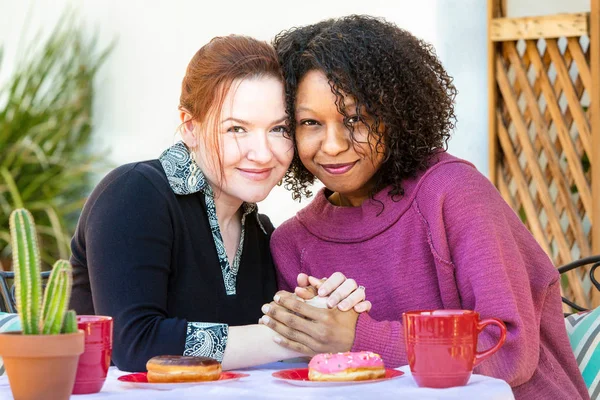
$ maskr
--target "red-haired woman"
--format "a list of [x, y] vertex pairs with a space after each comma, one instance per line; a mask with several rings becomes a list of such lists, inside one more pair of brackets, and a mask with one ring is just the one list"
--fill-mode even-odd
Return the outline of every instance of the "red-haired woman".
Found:
[[[72, 244], [74, 275], [72, 306], [78, 313], [109, 315], [114, 318], [113, 362], [124, 371], [144, 371], [147, 360], [153, 356], [174, 354], [208, 356], [223, 362], [223, 369], [244, 367], [299, 355], [276, 344], [273, 339], [277, 335], [266, 326], [257, 324], [263, 304], [271, 301], [277, 289], [275, 272], [269, 248], [269, 241], [274, 228], [267, 216], [257, 213], [256, 202], [263, 200], [288, 170], [294, 151], [288, 132], [282, 75], [274, 49], [266, 43], [242, 36], [229, 36], [214, 39], [198, 51], [189, 64], [181, 86], [180, 109], [182, 141], [163, 152], [159, 159], [124, 165], [109, 173], [94, 190], [84, 207]], [[347, 297], [344, 308], [353, 314], [370, 306], [354, 281], [337, 278], [336, 302]], [[324, 313], [346, 312], [335, 309], [320, 311]]]

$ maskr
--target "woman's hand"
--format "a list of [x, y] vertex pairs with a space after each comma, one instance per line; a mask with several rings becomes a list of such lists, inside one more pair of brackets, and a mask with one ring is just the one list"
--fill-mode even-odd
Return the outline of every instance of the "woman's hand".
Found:
[[298, 299], [292, 293], [281, 291], [274, 296], [274, 301], [261, 307], [264, 314], [259, 323], [266, 325], [280, 335], [274, 338], [275, 342], [286, 348], [309, 355], [328, 352], [341, 352], [350, 351], [354, 341], [356, 324], [359, 314], [353, 310], [347, 311], [341, 311], [337, 308], [329, 309], [322, 309], [313, 307]]
[[372, 305], [366, 298], [364, 287], [358, 285], [354, 279], [347, 279], [341, 272], [336, 272], [328, 278], [319, 279], [303, 273], [299, 274], [297, 278], [298, 287], [295, 290], [295, 294], [306, 301], [317, 295], [324, 297], [328, 296], [327, 305], [330, 308], [338, 307], [342, 311], [347, 311], [353, 308], [358, 313], [366, 312], [370, 311]]

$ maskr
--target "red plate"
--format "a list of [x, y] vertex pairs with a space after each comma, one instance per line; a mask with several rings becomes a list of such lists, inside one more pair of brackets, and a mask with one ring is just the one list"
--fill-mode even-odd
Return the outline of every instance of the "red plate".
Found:
[[384, 378], [358, 381], [345, 381], [341, 382], [331, 381], [310, 381], [308, 377], [308, 368], [301, 368], [297, 369], [290, 369], [278, 371], [273, 373], [272, 376], [293, 385], [300, 386], [308, 386], [312, 387], [327, 386], [337, 386], [361, 384], [375, 383], [382, 382], [397, 378], [405, 374], [404, 372], [393, 369], [386, 369], [386, 374]]
[[248, 377], [249, 374], [233, 372], [222, 372], [220, 377], [218, 380], [210, 381], [187, 382], [175, 383], [149, 383], [147, 377], [147, 373], [135, 373], [124, 375], [118, 378], [121, 383], [131, 387], [146, 389], [165, 390], [170, 390], [180, 388], [184, 388], [199, 385], [225, 383], [238, 380], [244, 377]]

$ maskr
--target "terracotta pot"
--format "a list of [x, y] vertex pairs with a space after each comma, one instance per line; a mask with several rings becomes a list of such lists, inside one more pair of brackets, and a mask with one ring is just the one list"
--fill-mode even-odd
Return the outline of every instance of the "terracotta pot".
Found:
[[74, 384], [79, 355], [84, 352], [84, 332], [80, 329], [77, 333], [56, 335], [23, 335], [19, 332], [0, 333], [0, 354], [3, 358], [11, 389], [15, 400], [66, 400], [70, 397]]

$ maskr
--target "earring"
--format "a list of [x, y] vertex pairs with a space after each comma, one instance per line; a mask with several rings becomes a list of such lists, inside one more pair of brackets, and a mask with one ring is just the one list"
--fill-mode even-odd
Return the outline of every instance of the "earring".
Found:
[[190, 174], [187, 180], [188, 187], [192, 188], [196, 186], [198, 180], [197, 177], [198, 166], [196, 162], [196, 157], [194, 149], [190, 149], [190, 156], [191, 160], [190, 165]]

